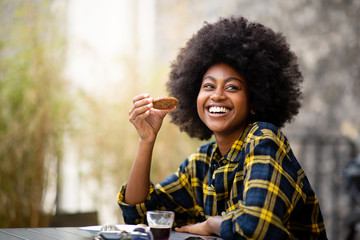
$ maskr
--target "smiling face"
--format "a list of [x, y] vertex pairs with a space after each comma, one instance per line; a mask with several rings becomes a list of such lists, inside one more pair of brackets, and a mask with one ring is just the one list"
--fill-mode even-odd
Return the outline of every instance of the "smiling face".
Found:
[[210, 67], [204, 75], [199, 93], [197, 99], [197, 110], [200, 118], [205, 124], [214, 134], [216, 138], [220, 136], [226, 137], [231, 136], [238, 137], [244, 130], [248, 123], [247, 121], [250, 110], [249, 92], [246, 80], [236, 72], [233, 68], [226, 64], [220, 63]]

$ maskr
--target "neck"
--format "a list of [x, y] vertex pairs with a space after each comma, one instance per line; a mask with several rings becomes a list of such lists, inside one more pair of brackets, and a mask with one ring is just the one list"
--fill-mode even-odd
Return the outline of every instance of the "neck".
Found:
[[231, 148], [234, 143], [244, 131], [245, 131], [246, 127], [242, 129], [229, 134], [214, 134], [218, 147], [222, 156], [225, 156], [226, 154]]

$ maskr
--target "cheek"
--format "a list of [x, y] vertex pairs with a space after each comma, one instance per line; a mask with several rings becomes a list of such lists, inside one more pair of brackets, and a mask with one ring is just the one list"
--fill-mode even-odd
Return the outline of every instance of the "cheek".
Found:
[[246, 96], [240, 96], [242, 97], [238, 99], [236, 104], [239, 108], [238, 109], [240, 112], [247, 113], [250, 111], [250, 104]]

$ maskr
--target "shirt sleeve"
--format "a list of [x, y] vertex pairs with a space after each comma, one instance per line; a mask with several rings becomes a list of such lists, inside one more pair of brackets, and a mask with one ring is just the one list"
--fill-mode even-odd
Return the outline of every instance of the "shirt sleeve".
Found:
[[135, 224], [146, 223], [146, 214], [147, 210], [153, 209], [157, 209], [158, 197], [155, 191], [154, 185], [151, 183], [146, 201], [145, 202], [134, 205], [130, 205], [125, 202], [125, 194], [127, 185], [126, 184], [122, 186], [119, 192], [117, 197], [117, 201], [122, 211], [125, 223], [130, 224]]
[[195, 178], [192, 173], [197, 171], [195, 169], [196, 161], [189, 160], [190, 158], [184, 161], [180, 166], [175, 174], [172, 175], [156, 186], [156, 191], [158, 195], [159, 200], [164, 208], [175, 211], [175, 219], [174, 226], [182, 226], [190, 224], [193, 224], [197, 222], [201, 222], [205, 220], [203, 207], [198, 204], [198, 201], [201, 196], [199, 196], [199, 192], [202, 192], [201, 184], [199, 184], [199, 179]]
[[117, 201], [122, 210], [125, 223], [130, 224], [146, 223], [146, 212], [149, 210], [172, 210], [176, 213], [175, 218], [174, 226], [179, 226], [196, 223], [204, 220], [203, 213], [203, 209], [196, 204], [195, 194], [193, 190], [194, 189], [191, 183], [192, 179], [189, 172], [189, 161], [187, 158], [180, 166], [175, 174], [170, 176], [160, 183], [155, 185], [151, 184], [147, 198], [144, 203], [133, 205], [129, 205], [124, 202], [125, 197], [126, 185], [123, 186], [118, 194]]
[[292, 237], [290, 232], [285, 223], [288, 219], [293, 208], [293, 203], [304, 197], [296, 171], [294, 172], [289, 154], [289, 146], [284, 143], [285, 139], [278, 139], [279, 135], [272, 133], [253, 136], [244, 150], [245, 157], [243, 180], [238, 182], [235, 181], [233, 187], [237, 188], [237, 192], [242, 195], [232, 203], [235, 205], [229, 207], [221, 226], [221, 236], [225, 239], [288, 239]]

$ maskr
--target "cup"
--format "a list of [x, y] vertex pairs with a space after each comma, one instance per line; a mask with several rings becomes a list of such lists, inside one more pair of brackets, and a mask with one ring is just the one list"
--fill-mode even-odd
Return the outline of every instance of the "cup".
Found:
[[173, 224], [175, 214], [171, 211], [148, 211], [147, 214], [147, 221], [151, 231], [154, 238], [154, 240], [168, 240], [170, 236], [171, 229]]

